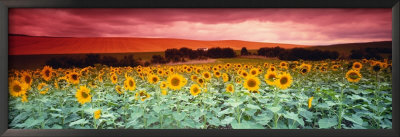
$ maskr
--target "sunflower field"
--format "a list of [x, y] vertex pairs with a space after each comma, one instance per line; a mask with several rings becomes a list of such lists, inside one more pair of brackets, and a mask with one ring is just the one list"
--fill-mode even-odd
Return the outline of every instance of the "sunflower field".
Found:
[[364, 60], [289, 61], [269, 60], [254, 62], [235, 62], [183, 65], [163, 65], [144, 67], [140, 66], [132, 67], [111, 67], [104, 65], [98, 65], [81, 68], [61, 68], [57, 69], [47, 66], [34, 70], [9, 70], [9, 129], [16, 129], [392, 129], [392, 87], [391, 60]]

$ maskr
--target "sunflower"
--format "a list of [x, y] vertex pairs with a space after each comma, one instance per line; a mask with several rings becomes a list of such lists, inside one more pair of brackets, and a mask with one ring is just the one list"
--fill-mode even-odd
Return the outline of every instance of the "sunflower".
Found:
[[211, 69], [214, 71], [218, 71], [220, 69], [216, 66], [215, 66]]
[[89, 90], [86, 86], [80, 86], [80, 89], [78, 89], [75, 95], [75, 96], [80, 104], [82, 104], [82, 105], [88, 102], [91, 102], [90, 88]]
[[190, 91], [191, 95], [196, 96], [201, 92], [201, 90], [199, 86], [200, 85], [194, 84], [190, 87]]
[[368, 61], [368, 60], [364, 58], [363, 60], [362, 58], [362, 63], [367, 63]]
[[234, 93], [234, 89], [235, 90], [233, 85], [232, 84], [228, 84], [226, 87], [226, 92]]
[[284, 61], [280, 62], [280, 63], [279, 67], [283, 69], [288, 69], [288, 63]]
[[68, 81], [73, 84], [79, 84], [79, 80], [80, 78], [78, 73], [74, 72], [73, 72], [69, 74], [69, 78]]
[[152, 75], [148, 76], [148, 82], [152, 84], [156, 84], [159, 80], [159, 77], [157, 75], [151, 74]]
[[136, 84], [135, 80], [131, 77], [128, 76], [124, 82], [124, 85], [126, 89], [132, 91], [136, 89]]
[[268, 68], [269, 64], [268, 63], [264, 63], [263, 66], [266, 68]]
[[201, 69], [197, 68], [195, 71], [196, 74], [199, 74], [201, 71]]
[[200, 79], [197, 79], [197, 83], [201, 85], [201, 87], [204, 83], [206, 81], [202, 78], [198, 78]]
[[230, 80], [230, 78], [228, 74], [227, 73], [223, 73], [222, 76], [224, 82], [226, 82]]
[[167, 82], [163, 81], [162, 81], [160, 85], [161, 90], [162, 89], [166, 89], [168, 86]]
[[118, 80], [118, 78], [116, 74], [114, 73], [112, 73], [111, 78], [111, 82], [114, 84], [116, 84]]
[[157, 72], [158, 75], [163, 76], [164, 74], [164, 70], [162, 69], [158, 69]]
[[235, 77], [235, 82], [239, 84], [240, 83], [242, 82], [240, 77]]
[[249, 73], [251, 74], [249, 75], [256, 76], [259, 74], [259, 70], [256, 68], [252, 68]]
[[12, 81], [9, 87], [9, 92], [11, 96], [17, 97], [22, 96], [26, 94], [26, 89], [27, 91], [28, 85], [26, 83], [22, 83], [18, 81], [14, 80], [15, 81]]
[[361, 81], [359, 80], [363, 77], [362, 76], [359, 72], [360, 71], [354, 70], [349, 70], [346, 74], [346, 79], [350, 82], [356, 82]]
[[123, 88], [119, 85], [118, 84], [115, 88], [115, 90], [116, 90], [118, 94], [123, 94], [125, 92], [121, 89]]
[[311, 65], [307, 64], [302, 63], [304, 64], [300, 65], [300, 73], [304, 75], [305, 74], [309, 72], [310, 72], [311, 68]]
[[22, 81], [26, 84], [28, 85], [28, 89], [29, 89], [31, 85], [33, 80], [31, 74], [27, 73], [28, 72], [23, 72], [22, 77]]
[[190, 73], [194, 70], [192, 68], [188, 67], [186, 70], [187, 73]]
[[247, 72], [245, 71], [241, 71], [241, 77], [243, 78], [247, 78], [249, 76]]
[[210, 72], [204, 72], [203, 71], [202, 76], [205, 80], [210, 80], [211, 79], [211, 75]]
[[279, 76], [275, 82], [275, 84], [278, 88], [282, 89], [286, 89], [290, 86], [292, 82], [292, 78], [290, 74], [285, 72], [280, 75]]
[[268, 70], [268, 71], [275, 72], [276, 69], [272, 64], [269, 69]]
[[181, 75], [178, 74], [174, 74], [170, 76], [167, 79], [168, 83], [168, 87], [173, 90], [178, 90], [182, 88], [186, 83], [185, 81], [187, 80]]
[[357, 70], [359, 70], [363, 67], [361, 63], [359, 62], [354, 62], [352, 68], [352, 69]]
[[250, 76], [246, 78], [243, 84], [244, 84], [244, 86], [247, 90], [251, 91], [255, 91], [259, 89], [260, 82], [259, 78], [252, 76]]
[[49, 81], [51, 79], [52, 75], [52, 68], [50, 66], [46, 66], [42, 69], [41, 73], [42, 77], [45, 81]]
[[101, 110], [97, 110], [95, 111], [94, 112], [94, 117], [95, 119], [99, 119], [101, 116]]
[[277, 76], [276, 72], [267, 71], [267, 72], [264, 76], [264, 80], [267, 84], [272, 86], [272, 85], [276, 84], [274, 82], [277, 77]]
[[197, 75], [192, 75], [191, 78], [192, 81], [197, 81], [198, 77]]
[[320, 72], [321, 72], [325, 73], [328, 69], [329, 68], [325, 65], [324, 65], [320, 67]]
[[333, 71], [337, 71], [339, 69], [339, 65], [332, 65], [331, 68]]
[[377, 72], [383, 69], [383, 64], [377, 61], [376, 61], [374, 62], [373, 62], [371, 66], [372, 66], [372, 71], [373, 69], [376, 73]]
[[312, 107], [312, 103], [313, 97], [310, 97], [308, 100], [308, 108], [310, 109]]
[[135, 94], [135, 99], [138, 100], [139, 100], [140, 97], [141, 101], [145, 101], [146, 99], [150, 98], [150, 96], [146, 91], [142, 90], [138, 92]]
[[221, 76], [221, 73], [218, 71], [214, 71], [214, 75], [217, 79], [218, 78]]

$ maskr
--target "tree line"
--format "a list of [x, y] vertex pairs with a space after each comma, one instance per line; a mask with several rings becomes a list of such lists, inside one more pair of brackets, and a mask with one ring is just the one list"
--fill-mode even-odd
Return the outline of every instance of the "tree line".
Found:
[[104, 56], [102, 57], [98, 54], [86, 54], [84, 58], [76, 58], [64, 56], [63, 57], [51, 58], [50, 60], [46, 61], [46, 65], [52, 66], [54, 68], [68, 68], [79, 67], [81, 68], [89, 66], [93, 66], [96, 64], [104, 64], [110, 66], [116, 67], [133, 66], [137, 66], [142, 64], [138, 60], [134, 59], [133, 55], [124, 56], [122, 59], [118, 60], [117, 58], [110, 56]]
[[165, 57], [164, 57], [160, 55], [154, 55], [152, 56], [151, 63], [164, 64], [164, 63], [173, 62], [183, 62], [189, 59], [194, 60], [192, 59], [197, 59], [218, 58], [232, 58], [237, 56], [235, 52], [232, 48], [223, 48], [217, 47], [211, 48], [207, 50], [200, 50], [202, 49], [193, 50], [189, 48], [185, 47], [183, 47], [179, 49], [174, 48], [165, 50]]

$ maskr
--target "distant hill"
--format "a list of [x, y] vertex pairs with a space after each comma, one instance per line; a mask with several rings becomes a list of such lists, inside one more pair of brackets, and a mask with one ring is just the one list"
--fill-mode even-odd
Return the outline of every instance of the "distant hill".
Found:
[[314, 46], [307, 47], [310, 49], [316, 49], [333, 51], [337, 51], [342, 55], [347, 56], [351, 54], [351, 50], [363, 49], [368, 48], [392, 48], [392, 41], [380, 41], [378, 42], [373, 42], [359, 43], [355, 43], [337, 44], [332, 45]]
[[177, 48], [186, 47], [194, 49], [201, 48], [222, 47], [220, 48], [229, 47], [239, 51], [243, 46], [249, 49], [258, 49], [262, 47], [274, 47], [278, 46], [284, 48], [307, 47], [306, 45], [285, 44], [279, 43], [271, 43], [255, 42], [235, 40], [204, 41], [198, 40], [177, 39], [169, 38], [135, 38], [113, 37], [74, 38], [70, 37], [62, 37], [30, 36], [14, 34], [9, 34], [9, 55], [27, 55], [50, 54], [70, 54], [93, 53], [120, 53], [143, 52], [147, 52], [164, 51], [169, 48]]

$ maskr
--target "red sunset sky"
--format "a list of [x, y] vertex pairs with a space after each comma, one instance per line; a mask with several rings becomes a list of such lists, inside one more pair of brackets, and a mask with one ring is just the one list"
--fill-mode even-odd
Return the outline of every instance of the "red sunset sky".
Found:
[[9, 9], [9, 33], [16, 34], [23, 34], [35, 36], [76, 37], [139, 37], [162, 38], [173, 38], [199, 40], [239, 40], [259, 42], [266, 42], [296, 44], [307, 45], [324, 45], [342, 43], [381, 41], [392, 40], [392, 13], [390, 8], [385, 9]]

